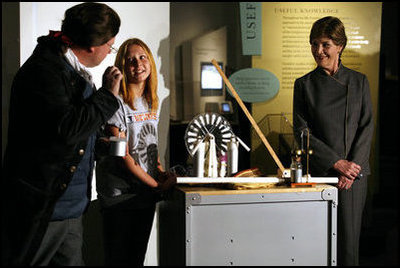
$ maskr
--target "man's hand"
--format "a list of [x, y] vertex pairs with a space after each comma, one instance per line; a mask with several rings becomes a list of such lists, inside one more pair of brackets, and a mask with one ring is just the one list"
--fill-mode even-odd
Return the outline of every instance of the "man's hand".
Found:
[[120, 85], [121, 79], [122, 81], [123, 76], [119, 69], [118, 68], [114, 66], [109, 66], [105, 71], [103, 75], [103, 87], [110, 91], [114, 96], [117, 96], [119, 92]]

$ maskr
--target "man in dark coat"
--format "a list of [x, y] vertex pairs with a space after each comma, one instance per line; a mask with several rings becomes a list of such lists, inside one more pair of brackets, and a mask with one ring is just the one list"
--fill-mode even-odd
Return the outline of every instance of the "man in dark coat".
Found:
[[50, 35], [38, 37], [38, 44], [30, 58], [25, 62], [15, 76], [12, 87], [10, 104], [8, 142], [4, 158], [1, 183], [2, 223], [2, 265], [78, 265], [83, 264], [81, 251], [83, 239], [82, 215], [90, 202], [91, 182], [94, 160], [94, 144], [97, 130], [118, 110], [117, 94], [122, 76], [119, 70], [114, 66], [107, 68], [103, 76], [103, 85], [99, 90], [95, 90], [88, 67], [98, 66], [110, 52], [120, 26], [120, 19], [116, 12], [106, 5], [97, 3], [84, 3], [72, 7], [66, 11], [60, 32], [50, 31]]

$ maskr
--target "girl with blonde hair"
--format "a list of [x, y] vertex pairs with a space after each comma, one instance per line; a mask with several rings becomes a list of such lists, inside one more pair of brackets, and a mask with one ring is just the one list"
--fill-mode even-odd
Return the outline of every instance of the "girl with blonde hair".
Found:
[[156, 65], [152, 54], [148, 46], [141, 39], [133, 38], [125, 41], [118, 50], [115, 65], [120, 69], [123, 76], [120, 86], [118, 99], [120, 108], [107, 123], [105, 129], [108, 135], [127, 138], [126, 157], [106, 156], [99, 159], [96, 167], [97, 191], [102, 210], [104, 237], [105, 265], [128, 265], [143, 266], [144, 259], [155, 213], [156, 202], [160, 199], [160, 191], [169, 190], [176, 181], [176, 176], [164, 171], [159, 161], [158, 150], [158, 117], [157, 113], [158, 105], [157, 87], [158, 85]]

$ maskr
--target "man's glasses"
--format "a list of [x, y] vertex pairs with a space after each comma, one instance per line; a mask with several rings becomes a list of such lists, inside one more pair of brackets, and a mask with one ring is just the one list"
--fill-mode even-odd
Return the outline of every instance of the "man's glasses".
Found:
[[112, 53], [115, 54], [118, 52], [118, 49], [117, 49], [111, 45], [107, 43], [106, 43], [110, 48]]

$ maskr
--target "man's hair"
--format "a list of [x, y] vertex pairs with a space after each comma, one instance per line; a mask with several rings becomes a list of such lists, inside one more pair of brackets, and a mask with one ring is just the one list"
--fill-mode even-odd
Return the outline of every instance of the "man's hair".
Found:
[[86, 48], [93, 46], [99, 46], [104, 44], [107, 42], [118, 33], [121, 22], [117, 13], [111, 8], [105, 4], [89, 2], [76, 5], [66, 10], [64, 19], [62, 22], [61, 30], [63, 34], [70, 38], [72, 42], [78, 46]]

